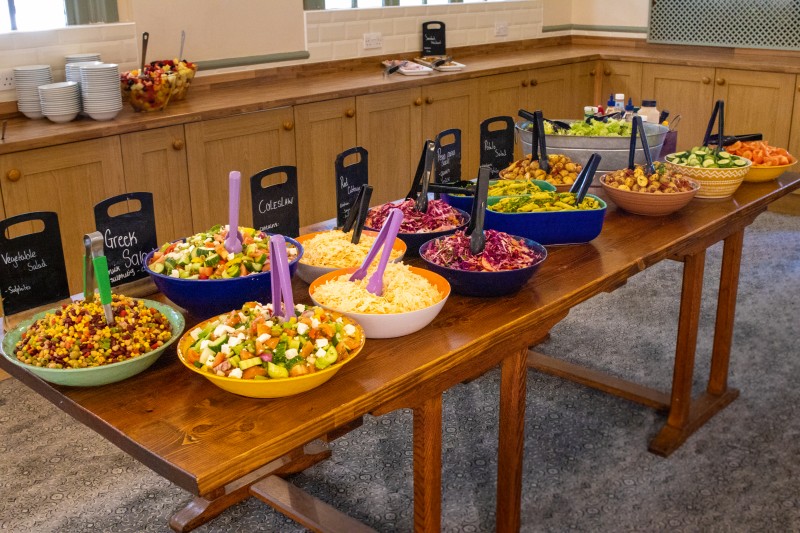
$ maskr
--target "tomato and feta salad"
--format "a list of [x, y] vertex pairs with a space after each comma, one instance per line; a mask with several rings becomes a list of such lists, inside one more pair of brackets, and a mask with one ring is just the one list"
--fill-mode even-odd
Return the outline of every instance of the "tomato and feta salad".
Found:
[[[198, 233], [182, 241], [164, 244], [159, 250], [154, 252], [147, 267], [153, 272], [177, 278], [190, 279], [222, 279], [240, 277], [270, 271], [269, 250], [269, 236], [265, 233], [248, 227], [238, 227], [242, 237], [242, 251], [235, 254], [227, 252], [224, 242], [228, 234], [228, 225], [216, 225], [206, 232]], [[288, 259], [290, 263], [297, 258], [299, 252], [297, 247], [287, 241], [286, 246]]]
[[256, 302], [248, 302], [239, 310], [234, 310], [205, 322], [189, 332], [192, 344], [182, 353], [185, 361], [199, 369], [220, 376], [239, 379], [268, 380], [302, 376], [323, 370], [334, 364], [344, 362], [360, 349], [364, 341], [363, 329], [349, 318], [319, 307], [296, 304], [294, 316], [287, 321], [281, 316], [274, 315], [272, 304], [263, 305]]

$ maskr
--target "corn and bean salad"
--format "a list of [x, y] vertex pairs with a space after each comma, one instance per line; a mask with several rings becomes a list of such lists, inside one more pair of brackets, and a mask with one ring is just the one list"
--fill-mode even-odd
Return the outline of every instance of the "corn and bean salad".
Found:
[[157, 310], [146, 306], [142, 301], [119, 295], [113, 295], [111, 304], [114, 316], [114, 324], [107, 324], [102, 306], [98, 300], [73, 302], [35, 321], [21, 337], [15, 348], [15, 356], [23, 363], [39, 367], [62, 369], [97, 367], [127, 360], [155, 350], [167, 342], [172, 336], [171, 325], [167, 317]]

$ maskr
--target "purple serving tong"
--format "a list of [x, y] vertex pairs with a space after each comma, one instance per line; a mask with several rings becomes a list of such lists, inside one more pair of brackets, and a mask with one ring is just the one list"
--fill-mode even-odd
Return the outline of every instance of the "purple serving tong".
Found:
[[390, 256], [393, 245], [403, 219], [403, 213], [398, 209], [392, 209], [389, 214], [375, 241], [363, 263], [350, 277], [350, 281], [362, 280], [366, 275], [369, 267], [380, 249], [384, 248], [377, 268], [368, 281], [366, 289], [370, 292], [378, 296], [382, 295], [383, 289], [383, 275]]
[[293, 316], [295, 316], [291, 279], [285, 241], [284, 237], [276, 234], [270, 236], [269, 243], [271, 271], [271, 292], [273, 309], [273, 313], [276, 317], [281, 314], [281, 304], [283, 304], [283, 314], [284, 320], [288, 321]]
[[242, 252], [242, 242], [243, 238], [238, 229], [238, 224], [240, 193], [240, 187], [241, 175], [239, 171], [231, 171], [229, 175], [229, 223], [228, 234], [225, 241], [225, 248], [230, 253], [236, 254]]

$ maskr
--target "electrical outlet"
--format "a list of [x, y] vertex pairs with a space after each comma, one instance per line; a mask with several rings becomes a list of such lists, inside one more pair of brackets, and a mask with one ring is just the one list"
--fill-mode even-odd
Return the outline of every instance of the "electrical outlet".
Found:
[[363, 33], [363, 49], [374, 49], [382, 47], [382, 34], [378, 32], [372, 33]]
[[2, 69], [0, 72], [0, 91], [6, 91], [15, 89], [14, 77], [14, 73], [13, 69]]
[[505, 21], [499, 21], [495, 23], [495, 37], [503, 37], [508, 36], [508, 23]]

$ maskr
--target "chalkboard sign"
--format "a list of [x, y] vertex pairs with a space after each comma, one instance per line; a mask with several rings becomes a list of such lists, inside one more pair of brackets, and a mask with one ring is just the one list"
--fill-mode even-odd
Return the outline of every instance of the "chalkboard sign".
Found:
[[445, 23], [440, 21], [429, 21], [422, 24], [422, 56], [442, 56], [446, 55], [446, 40]]
[[[107, 258], [110, 282], [113, 287], [149, 276], [144, 267], [144, 259], [149, 252], [158, 247], [156, 231], [153, 196], [150, 192], [134, 192], [111, 197], [95, 205], [94, 210], [96, 229], [102, 234], [104, 243], [104, 254]], [[136, 199], [140, 204], [140, 209], [112, 217], [109, 213], [111, 206]]]
[[[349, 214], [350, 208], [356, 199], [362, 186], [368, 184], [368, 151], [362, 147], [355, 147], [345, 151], [338, 155], [335, 162], [336, 186], [337, 226], [343, 226]], [[357, 162], [345, 166], [345, 159], [354, 154], [358, 154], [359, 158]]]
[[[252, 176], [250, 181], [251, 189], [252, 211], [254, 227], [262, 231], [294, 237], [299, 236], [299, 212], [297, 170], [295, 166], [277, 166], [263, 170]], [[285, 182], [265, 187], [262, 186], [263, 179], [268, 176], [280, 173], [287, 175]]]
[[[57, 213], [53, 212], [32, 212], [11, 217], [0, 222], [0, 296], [3, 300], [3, 310], [6, 315], [11, 315], [70, 297]], [[43, 231], [8, 239], [6, 234], [8, 229], [14, 225], [31, 221], [40, 221], [44, 226]]]
[[[435, 183], [453, 183], [461, 180], [461, 129], [449, 129], [441, 132], [435, 137], [436, 149]], [[452, 136], [453, 141], [443, 145], [443, 139]]]
[[[499, 172], [514, 161], [514, 121], [512, 117], [506, 116], [500, 116], [484, 120], [480, 126], [480, 166], [488, 165], [491, 171], [491, 179], [497, 179]], [[491, 128], [501, 126], [499, 129], [492, 130]]]

